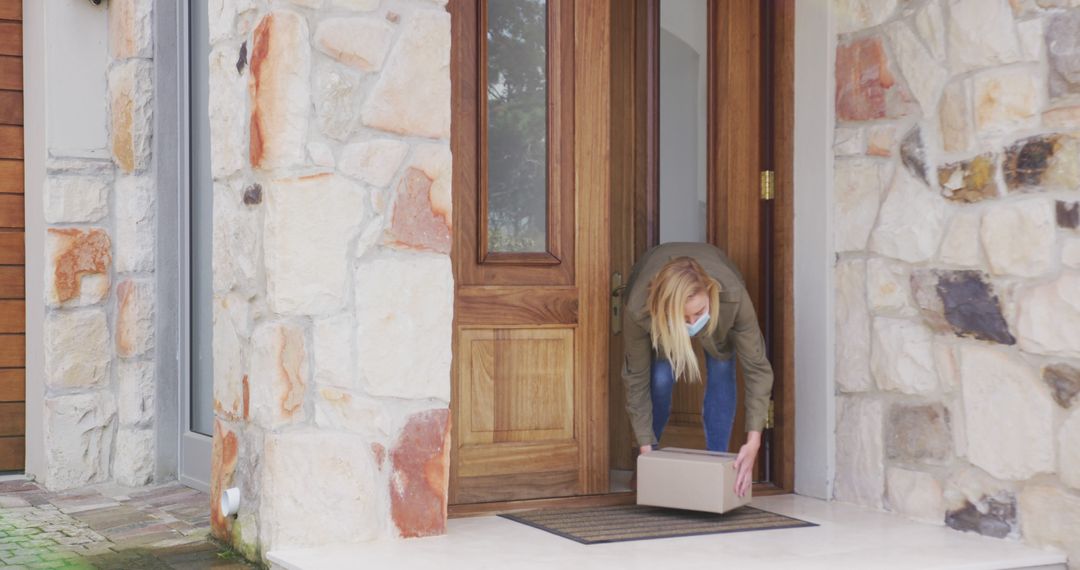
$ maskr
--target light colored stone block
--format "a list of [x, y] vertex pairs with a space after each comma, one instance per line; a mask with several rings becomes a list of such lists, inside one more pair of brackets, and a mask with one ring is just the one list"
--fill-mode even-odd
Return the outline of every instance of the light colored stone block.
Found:
[[329, 386], [317, 386], [315, 393], [315, 425], [323, 429], [349, 432], [364, 435], [373, 440], [384, 440], [392, 435], [395, 422], [401, 419], [400, 415], [405, 413], [404, 408], [392, 408], [381, 402], [368, 397]]
[[[211, 171], [214, 179], [226, 178], [239, 171], [247, 162], [245, 133], [249, 115], [246, 103], [247, 77], [237, 69], [241, 49], [235, 44], [229, 43], [214, 47], [209, 56], [208, 112], [210, 129]], [[198, 188], [194, 191], [210, 191], [210, 188]]]
[[886, 475], [887, 498], [890, 510], [900, 513], [914, 520], [940, 525], [944, 523], [945, 511], [942, 486], [932, 475], [922, 472], [890, 467]]
[[155, 465], [155, 435], [153, 429], [120, 428], [117, 433], [113, 472], [117, 483], [128, 486], [141, 486], [150, 483], [152, 479]]
[[930, 115], [937, 106], [939, 95], [947, 77], [946, 71], [936, 60], [906, 23], [901, 22], [888, 27], [888, 36], [890, 40], [894, 59], [907, 83], [909, 88], [926, 115]]
[[358, 387], [354, 357], [356, 323], [352, 314], [343, 314], [328, 318], [314, 320], [313, 342], [314, 364], [314, 377], [316, 384], [349, 389]]
[[315, 119], [320, 131], [329, 138], [344, 141], [349, 139], [361, 126], [361, 113], [364, 90], [360, 77], [338, 65], [324, 64], [316, 68], [314, 81]]
[[1055, 217], [1052, 201], [1040, 199], [1030, 199], [996, 205], [984, 214], [980, 230], [981, 239], [992, 273], [999, 275], [1008, 275], [1024, 277], [1035, 277], [1045, 274], [1052, 268], [1056, 235]]
[[332, 5], [356, 11], [360, 11], [369, 12], [378, 9], [381, 0], [332, 0]]
[[1065, 241], [1062, 247], [1062, 263], [1069, 268], [1080, 269], [1080, 238], [1070, 238]]
[[377, 488], [376, 470], [367, 439], [359, 436], [322, 431], [303, 430], [269, 435], [266, 441], [259, 515], [260, 543], [264, 551], [293, 547], [305, 547], [369, 541], [384, 532], [384, 522], [387, 518], [385, 492]]
[[339, 168], [341, 172], [376, 187], [385, 187], [389, 186], [409, 149], [408, 144], [400, 140], [388, 139], [377, 139], [347, 145], [342, 150]]
[[835, 244], [838, 252], [864, 250], [877, 214], [886, 177], [885, 166], [882, 162], [865, 159], [836, 160], [835, 167]]
[[835, 374], [837, 387], [843, 392], [854, 392], [867, 391], [874, 387], [869, 365], [870, 351], [870, 318], [866, 298], [866, 273], [865, 262], [861, 260], [853, 260], [837, 264], [836, 270], [836, 321], [837, 333]]
[[933, 392], [938, 386], [938, 379], [934, 364], [933, 347], [933, 335], [925, 326], [903, 319], [884, 317], [876, 317], [873, 321], [873, 337], [871, 355], [871, 369], [879, 387], [883, 390], [897, 391], [908, 394], [924, 394]]
[[376, 71], [382, 68], [383, 62], [391, 44], [394, 28], [384, 20], [362, 17], [351, 18], [328, 18], [320, 22], [315, 32], [314, 45], [319, 50], [344, 64], [362, 71]]
[[44, 429], [45, 466], [44, 485], [49, 490], [63, 490], [108, 480], [110, 476], [110, 464], [116, 425], [116, 408], [111, 394], [96, 392], [54, 397], [45, 399], [43, 423]]
[[866, 151], [866, 139], [864, 130], [860, 128], [850, 127], [839, 127], [835, 129], [833, 149], [836, 156], [860, 155]]
[[215, 297], [213, 319], [213, 342], [214, 408], [218, 414], [229, 420], [249, 419], [250, 405], [250, 386], [248, 374], [248, 358], [252, 328], [251, 305], [247, 299], [236, 293]]
[[878, 313], [892, 315], [911, 315], [915, 313], [910, 290], [910, 273], [904, 265], [883, 258], [872, 258], [867, 263], [867, 289], [869, 304], [872, 310]]
[[980, 244], [980, 229], [981, 217], [977, 212], [960, 211], [954, 215], [942, 242], [939, 258], [945, 264], [963, 267], [979, 267], [982, 263]]
[[1080, 275], [1066, 273], [1053, 282], [1024, 289], [1018, 295], [1015, 325], [1020, 348], [1026, 351], [1042, 354], [1064, 356], [1076, 358], [1080, 356]]
[[332, 149], [326, 143], [318, 142], [312, 142], [307, 144], [308, 155], [311, 161], [314, 165], [326, 168], [334, 168], [336, 163]]
[[109, 330], [105, 312], [99, 308], [74, 311], [51, 311], [46, 315], [44, 326], [45, 383], [51, 388], [82, 388], [100, 385], [106, 382], [109, 376], [111, 357]]
[[840, 396], [837, 403], [836, 438], [837, 459], [836, 464], [836, 477], [834, 485], [834, 499], [880, 509], [882, 507], [885, 484], [883, 441], [883, 406], [879, 400], [857, 396]]
[[116, 351], [118, 356], [124, 358], [135, 357], [147, 354], [154, 347], [155, 329], [155, 286], [153, 281], [148, 279], [130, 279], [117, 284]]
[[110, 0], [108, 13], [109, 17], [108, 25], [109, 33], [109, 54], [114, 59], [139, 58], [153, 58], [152, 28], [153, 24], [151, 16], [154, 2], [150, 0]]
[[382, 254], [358, 265], [355, 282], [357, 325], [358, 365], [367, 385], [368, 392], [374, 395], [404, 398], [432, 398], [449, 402], [450, 392], [451, 330], [453, 303], [453, 279], [449, 258], [443, 255], [405, 254], [390, 255]]
[[156, 388], [154, 362], [150, 361], [122, 361], [117, 364], [118, 395], [118, 418], [121, 426], [135, 426], [146, 427], [152, 425], [155, 414], [155, 398]]
[[1007, 0], [951, 0], [949, 4], [948, 51], [951, 73], [956, 74], [976, 69], [1018, 61], [1022, 56], [1020, 44], [1017, 36], [1011, 8]]
[[929, 48], [934, 59], [941, 60], [945, 58], [945, 21], [940, 4], [933, 2], [926, 4], [916, 12], [914, 23], [916, 31]]
[[44, 215], [46, 223], [87, 223], [100, 222], [108, 213], [110, 178], [95, 176], [48, 176], [45, 181], [44, 193], [45, 197]]
[[975, 76], [973, 83], [973, 97], [974, 123], [976, 130], [980, 133], [992, 132], [997, 133], [1010, 132], [1036, 125], [1038, 121], [1038, 112], [1042, 103], [1039, 75], [1035, 69], [1030, 67], [1008, 67], [985, 72]]
[[113, 159], [123, 173], [141, 172], [150, 166], [151, 152], [153, 101], [153, 64], [148, 60], [131, 59], [112, 66], [108, 73], [108, 79], [111, 147]]
[[150, 272], [154, 270], [156, 254], [155, 225], [155, 204], [154, 179], [149, 176], [121, 176], [116, 183], [116, 230], [115, 239], [116, 257], [115, 262], [117, 272]]
[[966, 79], [961, 79], [949, 83], [945, 88], [942, 95], [938, 112], [939, 124], [942, 147], [945, 152], [965, 152], [971, 147], [973, 129], [971, 111], [971, 81]]
[[1060, 463], [1059, 470], [1062, 482], [1080, 491], [1080, 410], [1072, 413], [1064, 423], [1059, 434]]
[[[216, 293], [225, 293], [232, 290], [254, 292], [258, 287], [258, 272], [262, 257], [261, 253], [262, 237], [259, 209], [264, 193], [261, 185], [255, 183], [245, 186], [238, 180], [214, 182], [212, 259], [213, 275], [213, 288]], [[255, 203], [245, 204], [245, 197]]]
[[248, 50], [250, 55], [249, 90], [251, 101], [249, 153], [251, 166], [262, 171], [301, 165], [305, 157], [304, 148], [311, 102], [309, 77], [310, 69], [310, 49], [308, 28], [305, 18], [294, 12], [286, 10], [274, 10], [264, 15], [256, 28]]
[[450, 15], [444, 11], [428, 10], [416, 10], [403, 21], [399, 38], [390, 55], [383, 72], [364, 106], [363, 115], [364, 124], [369, 127], [399, 134], [448, 139], [450, 134]]
[[342, 177], [330, 174], [319, 174], [297, 178], [278, 180], [266, 185], [265, 240], [264, 252], [267, 280], [267, 294], [271, 309], [280, 314], [322, 315], [336, 312], [343, 306], [346, 287], [347, 252], [364, 216], [366, 196], [359, 186]]
[[1021, 528], [1025, 542], [1040, 545], [1050, 545], [1066, 549], [1071, 564], [1080, 558], [1080, 498], [1063, 490], [1044, 485], [1033, 485], [1023, 489], [1018, 502]]
[[995, 477], [1008, 480], [1023, 480], [1039, 473], [1053, 472], [1055, 463], [1053, 423], [1053, 402], [1038, 377], [1037, 371], [1018, 358], [1003, 351], [977, 345], [963, 345], [960, 349], [960, 363], [969, 460]]
[[887, 20], [895, 11], [898, 4], [897, 0], [833, 0], [834, 15], [838, 33], [846, 33], [877, 25]]
[[944, 232], [946, 220], [944, 199], [932, 192], [908, 174], [906, 170], [899, 168], [878, 216], [878, 223], [871, 236], [870, 248], [877, 253], [911, 263], [916, 263], [928, 260], [936, 254]]
[[305, 392], [310, 383], [309, 372], [309, 356], [303, 329], [296, 325], [283, 322], [269, 322], [258, 325], [253, 334], [253, 351], [249, 377], [251, 415], [256, 424], [268, 428], [274, 428], [303, 421], [307, 415], [304, 408]]

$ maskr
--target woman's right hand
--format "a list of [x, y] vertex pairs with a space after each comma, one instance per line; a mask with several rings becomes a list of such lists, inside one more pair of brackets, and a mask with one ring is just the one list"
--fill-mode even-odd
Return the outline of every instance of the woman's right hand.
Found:
[[640, 447], [640, 454], [645, 454], [653, 450], [651, 445], [644, 445]]

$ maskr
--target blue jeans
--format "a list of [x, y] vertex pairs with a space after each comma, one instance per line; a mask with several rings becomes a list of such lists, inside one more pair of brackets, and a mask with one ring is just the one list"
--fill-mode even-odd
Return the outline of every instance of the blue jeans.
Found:
[[[705, 389], [702, 414], [707, 449], [713, 451], [727, 451], [733, 426], [737, 401], [736, 388], [735, 359], [719, 360], [706, 353], [707, 382]], [[668, 361], [654, 355], [651, 373], [651, 393], [653, 429], [658, 442], [670, 416], [672, 396], [675, 382], [672, 367]]]

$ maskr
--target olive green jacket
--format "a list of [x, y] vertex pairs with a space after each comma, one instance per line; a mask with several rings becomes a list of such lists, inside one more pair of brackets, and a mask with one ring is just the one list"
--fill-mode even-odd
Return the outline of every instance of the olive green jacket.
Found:
[[650, 389], [653, 350], [650, 336], [651, 320], [647, 304], [649, 284], [667, 262], [676, 257], [691, 257], [700, 263], [706, 272], [720, 284], [718, 323], [713, 336], [697, 338], [705, 351], [716, 359], [729, 359], [736, 353], [744, 372], [745, 394], [745, 427], [747, 431], [761, 431], [765, 423], [773, 381], [773, 374], [755, 312], [742, 277], [731, 261], [718, 248], [702, 243], [669, 243], [652, 248], [635, 265], [623, 294], [624, 313], [623, 318], [624, 362], [622, 374], [625, 384], [629, 415], [638, 445], [657, 444], [652, 428], [652, 409]]

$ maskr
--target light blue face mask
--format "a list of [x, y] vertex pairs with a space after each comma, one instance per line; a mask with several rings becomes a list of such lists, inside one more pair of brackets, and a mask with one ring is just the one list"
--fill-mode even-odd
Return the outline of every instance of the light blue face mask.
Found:
[[690, 336], [692, 337], [698, 334], [705, 326], [709, 322], [710, 315], [708, 311], [704, 312], [694, 323], [685, 325]]

